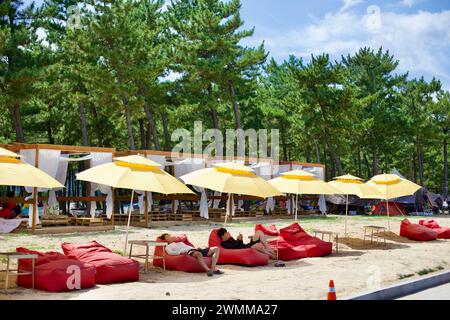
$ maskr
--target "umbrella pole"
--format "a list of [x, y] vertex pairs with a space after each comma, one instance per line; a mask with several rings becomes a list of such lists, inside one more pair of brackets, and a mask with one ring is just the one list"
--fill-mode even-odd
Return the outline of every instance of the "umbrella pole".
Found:
[[295, 222], [298, 222], [298, 194], [296, 194], [295, 197]]
[[126, 256], [127, 247], [128, 239], [129, 225], [130, 227], [131, 213], [133, 204], [134, 196], [134, 190], [133, 188], [132, 192], [130, 205], [129, 206], [128, 219], [126, 231], [125, 245], [124, 248], [124, 256]]
[[227, 225], [227, 220], [229, 212], [228, 212], [230, 208], [231, 210], [231, 193], [229, 193], [228, 196], [228, 201], [227, 199], [228, 203], [226, 213], [224, 225], [225, 228]]
[[346, 196], [346, 209], [345, 224], [345, 236], [347, 236], [347, 228], [348, 212], [348, 193]]
[[[39, 189], [35, 188], [33, 190], [34, 195], [33, 200], [34, 206], [33, 204], [32, 221], [32, 231], [34, 232], [36, 228], [36, 223], [38, 212], [38, 205], [37, 196], [38, 190]], [[29, 213], [30, 215], [30, 212]]]
[[388, 199], [386, 199], [387, 216], [388, 218], [388, 231], [390, 231], [390, 218], [389, 220], [390, 215], [389, 214], [389, 210]]

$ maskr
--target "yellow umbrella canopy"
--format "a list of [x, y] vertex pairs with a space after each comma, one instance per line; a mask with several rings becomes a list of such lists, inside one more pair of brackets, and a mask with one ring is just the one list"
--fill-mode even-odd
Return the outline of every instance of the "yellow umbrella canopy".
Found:
[[[255, 174], [253, 169], [252, 169], [243, 165], [229, 162], [231, 163], [222, 163], [216, 164], [211, 168], [207, 168], [198, 170], [180, 177], [186, 184], [208, 189], [224, 193], [228, 193], [228, 203], [230, 203], [232, 194], [246, 195], [265, 198], [282, 195], [279, 191], [265, 180]], [[227, 211], [225, 218], [225, 226], [226, 224], [229, 212]]]
[[6, 149], [0, 147], [0, 157], [8, 157], [19, 158], [22, 156], [18, 154], [17, 154]]
[[77, 174], [77, 179], [110, 186], [115, 188], [119, 188], [136, 190], [140, 190], [165, 194], [193, 194], [195, 193], [177, 179], [160, 168], [160, 164], [137, 155], [115, 158], [113, 162], [97, 166]]
[[43, 171], [16, 158], [19, 155], [11, 156], [0, 155], [0, 185], [19, 186], [51, 189], [64, 187], [63, 185]]
[[361, 198], [365, 195], [376, 195], [381, 196], [381, 193], [378, 193], [378, 191], [369, 185], [365, 184], [361, 178], [348, 174], [343, 176], [335, 177], [333, 181], [328, 182], [329, 185], [338, 190], [340, 194], [346, 195], [346, 204], [345, 227], [345, 234], [347, 234], [347, 229], [348, 207], [348, 195], [355, 195]]
[[366, 184], [376, 190], [376, 194], [369, 193], [362, 198], [383, 199], [387, 200], [405, 196], [412, 195], [423, 187], [414, 183], [408, 180], [392, 174], [383, 174], [375, 176], [369, 181]]
[[288, 194], [296, 194], [295, 211], [295, 219], [297, 222], [297, 210], [298, 196], [299, 194], [318, 195], [322, 195], [335, 194], [340, 192], [331, 186], [330, 186], [325, 182], [319, 179], [314, 175], [310, 173], [303, 170], [294, 170], [286, 173], [282, 173], [280, 177], [267, 181], [280, 191], [280, 192]]
[[114, 162], [100, 165], [77, 174], [77, 179], [110, 186], [116, 188], [131, 189], [132, 192], [128, 215], [128, 220], [125, 239], [124, 256], [127, 250], [128, 236], [128, 232], [130, 224], [132, 207], [134, 194], [134, 190], [140, 190], [165, 194], [196, 194], [177, 179], [161, 169], [159, 164], [139, 155], [115, 158]]
[[[376, 190], [376, 193], [369, 193], [365, 194], [362, 198], [371, 199], [381, 199], [386, 200], [387, 214], [389, 218], [389, 209], [388, 200], [404, 196], [412, 195], [423, 187], [414, 183], [408, 180], [392, 174], [384, 174], [375, 176], [369, 181], [366, 184]], [[390, 230], [390, 224], [388, 219], [388, 227]]]
[[340, 192], [322, 180], [319, 179], [314, 175], [310, 173], [303, 170], [294, 170], [286, 173], [282, 173], [281, 176], [268, 181], [271, 184], [278, 189], [281, 193], [317, 195], [316, 194], [326, 195], [340, 193]]
[[198, 170], [180, 177], [186, 184], [192, 185], [228, 194], [235, 194], [248, 195], [263, 198], [282, 195], [280, 192], [265, 180], [255, 174], [253, 169], [236, 163], [220, 163], [211, 168], [207, 168]]

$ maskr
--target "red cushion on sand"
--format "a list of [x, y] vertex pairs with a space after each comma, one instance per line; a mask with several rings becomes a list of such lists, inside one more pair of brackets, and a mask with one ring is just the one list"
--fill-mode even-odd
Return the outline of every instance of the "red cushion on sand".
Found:
[[450, 227], [442, 227], [434, 220], [421, 220], [420, 219], [419, 224], [429, 228], [438, 233], [438, 238], [441, 239], [450, 239]]
[[256, 224], [255, 227], [255, 232], [261, 230], [265, 235], [270, 236], [278, 236], [279, 234], [279, 233], [275, 225], [271, 225], [266, 227], [260, 224]]
[[112, 252], [111, 250], [95, 241], [93, 241], [87, 244], [79, 245], [64, 243], [61, 246], [64, 252], [67, 256], [80, 261], [91, 264], [95, 267], [96, 271], [95, 280], [97, 284], [104, 284], [139, 281], [139, 263], [135, 261]]
[[296, 249], [300, 251], [303, 249], [307, 252], [307, 257], [320, 257], [325, 256], [331, 254], [332, 250], [332, 243], [324, 241], [316, 237], [314, 237], [305, 232], [297, 222], [291, 225], [280, 230], [280, 234], [285, 241], [289, 244], [295, 247], [300, 247]]
[[[165, 253], [165, 266], [167, 270], [178, 271], [193, 273], [200, 273], [205, 271], [198, 262], [196, 258], [186, 255], [181, 255], [173, 256], [163, 252], [164, 248], [163, 246], [156, 246], [154, 251], [154, 255], [161, 256]], [[195, 247], [188, 239], [186, 235], [178, 235], [174, 236], [177, 240], [174, 242], [183, 242], [186, 244], [195, 248]], [[163, 263], [162, 259], [153, 259], [153, 265], [159, 267], [163, 268]], [[210, 267], [212, 262], [210, 257], [204, 257], [205, 264]], [[159, 237], [155, 241], [162, 241]]]
[[221, 240], [217, 234], [217, 229], [213, 229], [210, 234], [209, 241], [209, 247], [220, 247], [220, 253], [218, 261], [218, 264], [233, 264], [247, 266], [263, 266], [268, 264], [269, 260], [269, 256], [256, 250], [252, 248], [238, 249], [226, 249], [221, 246]]
[[[36, 254], [39, 256], [35, 261], [35, 288], [41, 290], [52, 292], [59, 292], [90, 288], [95, 286], [95, 270], [94, 266], [78, 261], [71, 259], [60, 253], [54, 252], [45, 253], [29, 250], [25, 248], [16, 248], [16, 252]], [[18, 278], [18, 285], [27, 288], [32, 288], [32, 275], [20, 275]], [[19, 259], [19, 269], [23, 271], [32, 271], [32, 264], [30, 259]], [[80, 279], [79, 288], [74, 276], [79, 272]]]
[[[278, 259], [280, 260], [287, 261], [300, 259], [308, 257], [307, 252], [306, 246], [294, 246], [285, 241], [282, 237], [278, 241]], [[277, 249], [277, 241], [275, 240], [269, 240], [268, 243], [270, 247], [273, 251]]]
[[401, 223], [400, 230], [400, 236], [405, 237], [412, 240], [419, 241], [429, 241], [436, 240], [438, 236], [438, 233], [429, 228], [426, 227], [419, 224], [415, 224], [411, 223], [408, 219], [404, 219]]

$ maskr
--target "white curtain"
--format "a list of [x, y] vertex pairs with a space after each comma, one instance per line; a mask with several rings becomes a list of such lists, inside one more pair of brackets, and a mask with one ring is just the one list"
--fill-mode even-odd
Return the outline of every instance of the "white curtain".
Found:
[[[136, 193], [139, 194], [138, 199], [138, 205], [140, 214], [145, 214], [145, 192], [140, 190], [136, 190]], [[152, 209], [153, 204], [152, 199], [152, 193], [150, 192], [146, 192], [147, 195], [148, 211], [151, 211]]]
[[320, 195], [318, 205], [319, 203], [319, 209], [323, 215], [327, 213], [327, 208], [326, 204], [325, 197], [324, 195]]
[[147, 159], [151, 160], [160, 164], [162, 167], [163, 168], [167, 165], [166, 158], [165, 156], [157, 155], [146, 155]]
[[[58, 181], [63, 185], [65, 185], [67, 176], [68, 162], [69, 155], [61, 155], [58, 166], [57, 171], [55, 178]], [[62, 190], [62, 188], [60, 188], [56, 189], [50, 190], [49, 195], [48, 205], [52, 207], [56, 206], [57, 205], [56, 192]]]
[[201, 197], [199, 206], [200, 216], [206, 219], [209, 219], [209, 213], [208, 209], [209, 209], [208, 205], [208, 201], [207, 196], [205, 189], [201, 188]]
[[273, 197], [269, 197], [266, 202], [266, 207], [265, 209], [266, 213], [270, 213], [270, 212], [274, 211], [275, 207], [275, 201]]
[[295, 213], [295, 209], [297, 204], [296, 203], [295, 199], [295, 195], [288, 195], [288, 198], [286, 203], [286, 207], [288, 210], [288, 214], [292, 215], [293, 214]]
[[[108, 186], [99, 184], [91, 183], [91, 196], [95, 195], [95, 191], [98, 190], [103, 194], [107, 194], [106, 201], [106, 214], [109, 220], [111, 219], [113, 207], [113, 199], [112, 188]], [[111, 162], [113, 161], [112, 157], [112, 153], [100, 152], [92, 152], [91, 155], [91, 168], [100, 165]], [[96, 203], [97, 202], [93, 201], [91, 203], [90, 213], [91, 217], [95, 217]]]
[[[39, 165], [38, 167], [52, 177], [56, 178], [57, 173], [59, 165], [59, 159], [61, 154], [61, 150], [55, 150], [39, 149]], [[27, 149], [19, 151], [22, 156], [23, 161], [24, 161], [31, 165], [36, 166], [36, 149]], [[26, 192], [32, 194], [25, 198], [26, 200], [39, 196], [34, 194], [34, 188], [30, 187], [25, 187]], [[29, 206], [29, 226], [32, 226], [32, 221], [34, 209], [34, 204]], [[51, 201], [56, 203], [56, 198], [53, 193], [53, 195], [49, 195], [52, 197]], [[39, 188], [37, 192], [41, 192], [49, 190], [44, 188]], [[39, 224], [39, 214], [37, 214], [36, 219], [36, 224]]]

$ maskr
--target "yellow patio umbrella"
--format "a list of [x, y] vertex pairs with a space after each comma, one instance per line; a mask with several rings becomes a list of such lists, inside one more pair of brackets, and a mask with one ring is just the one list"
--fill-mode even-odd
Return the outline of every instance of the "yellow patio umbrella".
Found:
[[[414, 183], [408, 180], [392, 174], [383, 174], [375, 176], [369, 181], [365, 184], [376, 190], [376, 193], [371, 193], [369, 192], [362, 197], [367, 199], [381, 199], [386, 201], [387, 213], [389, 219], [389, 211], [388, 200], [404, 196], [412, 195], [423, 187]], [[390, 231], [390, 224], [388, 218], [388, 228]]]
[[[261, 198], [265, 198], [282, 195], [280, 192], [265, 180], [255, 174], [253, 169], [242, 165], [230, 162], [231, 163], [224, 163], [216, 164], [211, 168], [207, 168], [198, 170], [180, 177], [186, 184], [204, 188], [224, 193], [228, 193], [228, 203], [232, 202], [232, 194], [236, 194], [253, 196]], [[228, 216], [231, 212], [227, 210], [225, 218], [225, 227], [226, 225]], [[231, 205], [228, 206], [231, 210]]]
[[132, 189], [131, 201], [129, 208], [124, 251], [124, 254], [126, 254], [128, 240], [128, 233], [131, 217], [131, 212], [134, 195], [134, 190], [140, 190], [165, 194], [196, 194], [176, 178], [161, 169], [161, 165], [144, 157], [137, 155], [121, 157], [114, 158], [114, 162], [97, 166], [77, 174], [77, 179], [81, 180], [109, 186], [115, 188]]
[[286, 173], [282, 173], [281, 176], [268, 181], [271, 184], [279, 190], [280, 192], [288, 194], [296, 194], [295, 211], [295, 221], [297, 221], [297, 211], [298, 195], [302, 194], [315, 195], [323, 195], [336, 194], [340, 192], [322, 180], [318, 179], [315, 175], [310, 173], [303, 170], [294, 170]]
[[[51, 189], [64, 187], [62, 184], [45, 172], [19, 159], [21, 156], [6, 149], [0, 148], [0, 185], [31, 187], [35, 188], [34, 193], [36, 196], [37, 188], [42, 188]], [[34, 211], [32, 218], [32, 227], [35, 228], [36, 211]], [[34, 196], [34, 208], [37, 208], [37, 197]]]
[[345, 235], [347, 235], [347, 230], [348, 208], [348, 199], [349, 195], [355, 195], [361, 198], [365, 195], [372, 195], [383, 196], [378, 191], [369, 185], [365, 184], [361, 178], [348, 174], [340, 177], [335, 177], [333, 181], [328, 182], [329, 185], [336, 189], [340, 191], [340, 193], [346, 195], [346, 202], [345, 225]]

